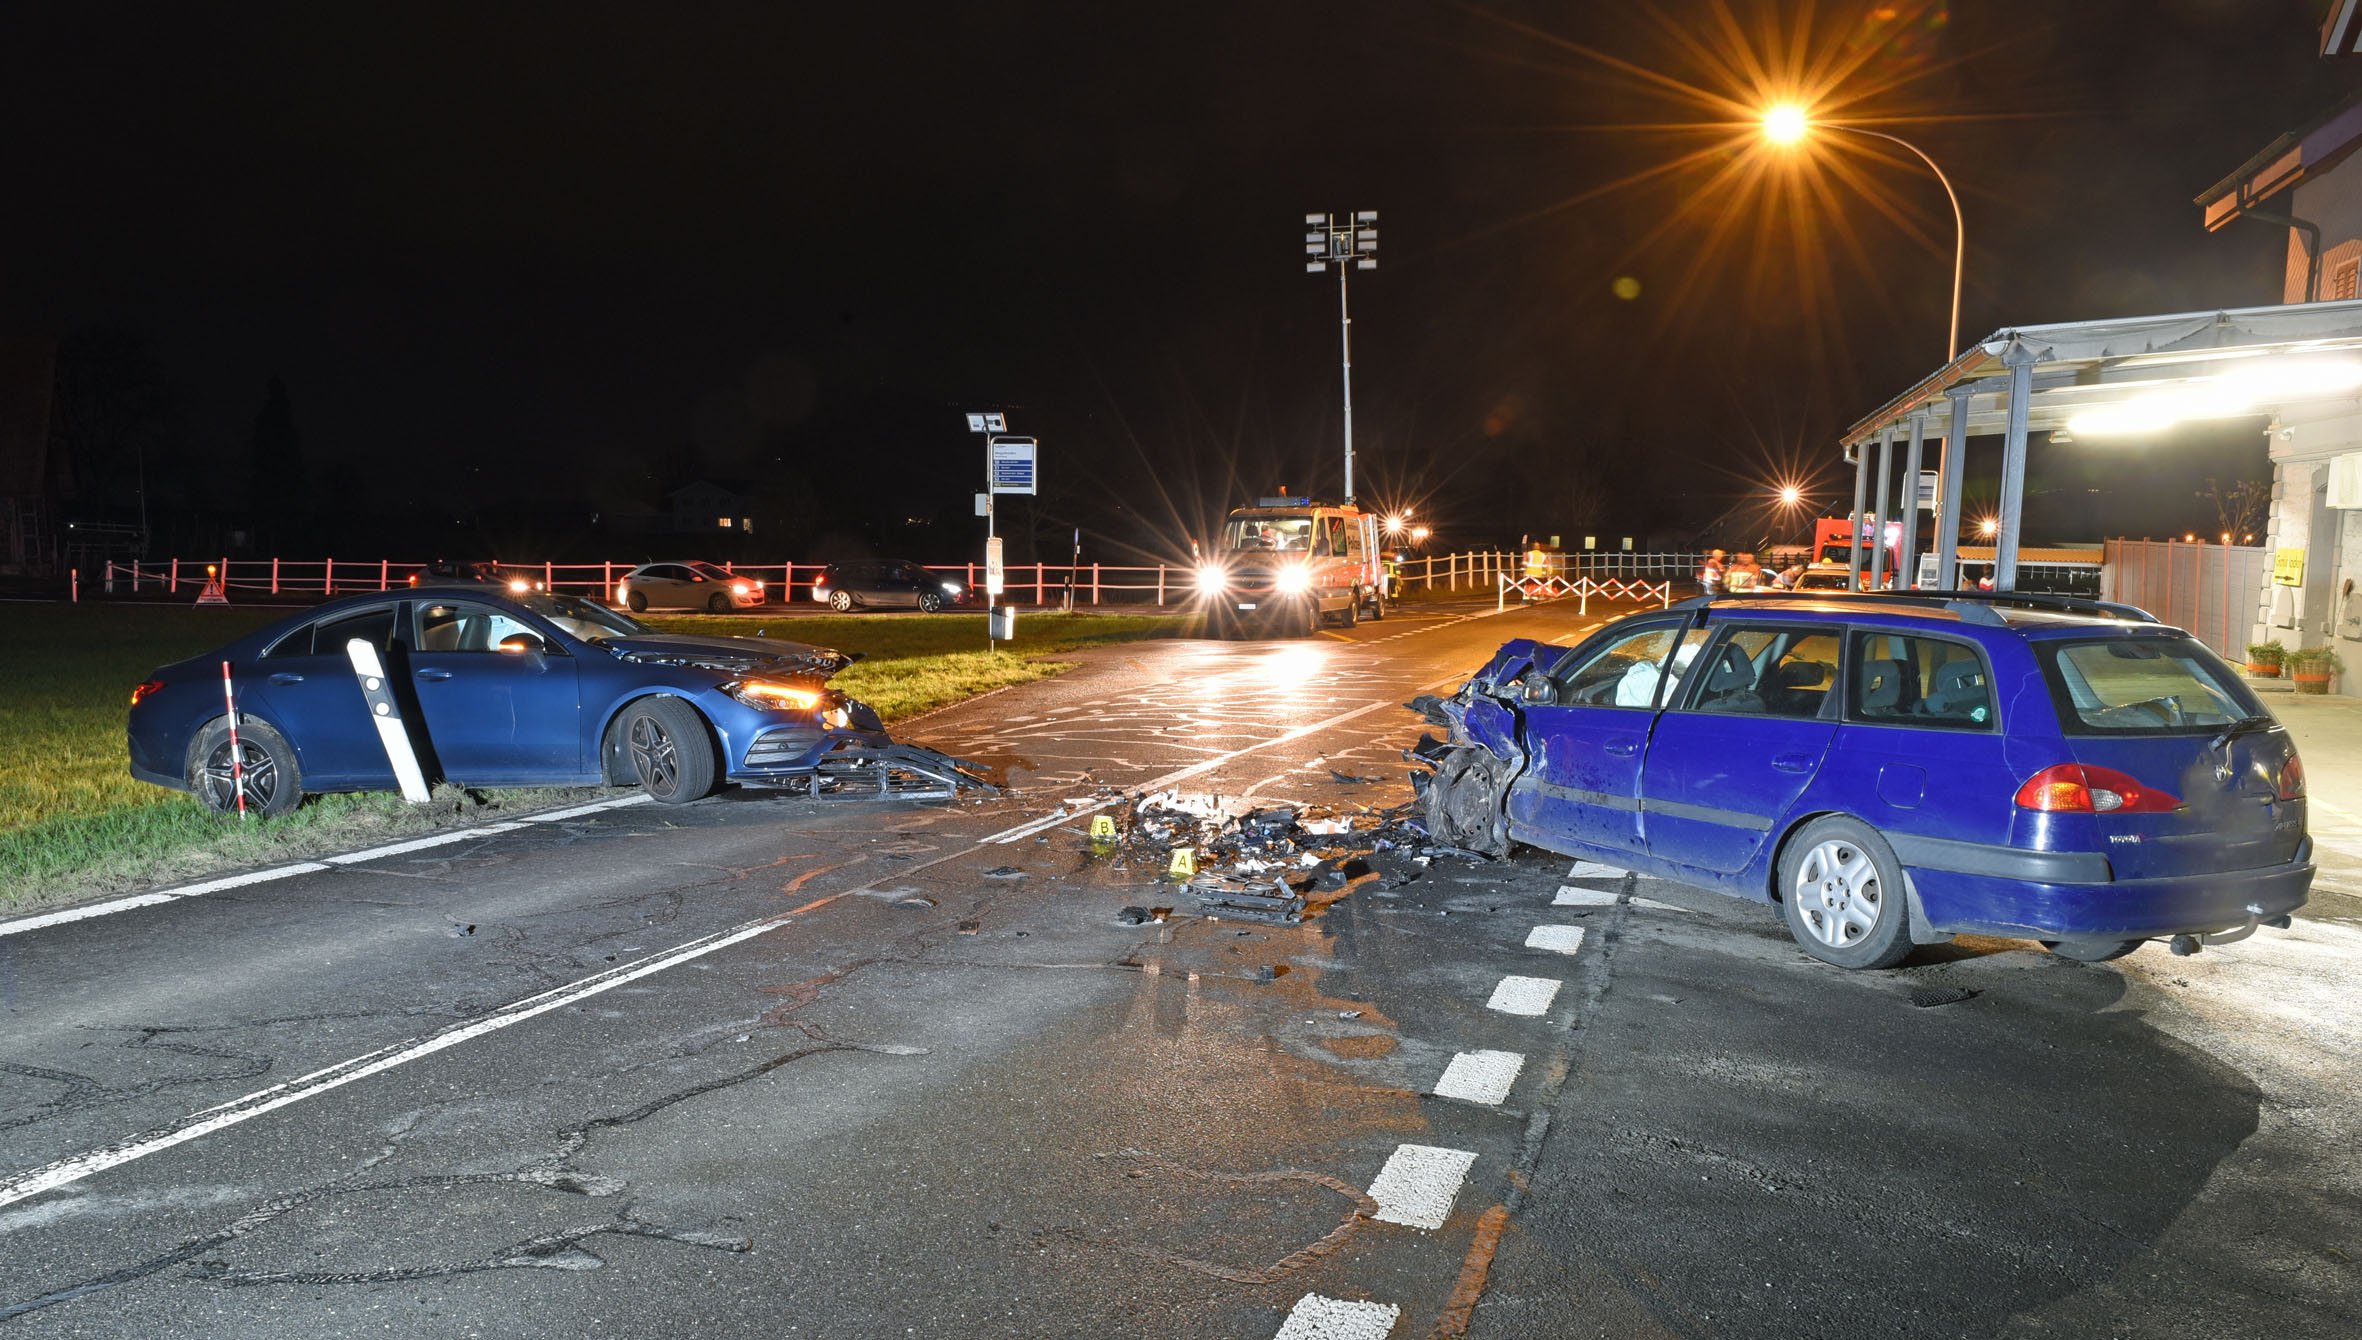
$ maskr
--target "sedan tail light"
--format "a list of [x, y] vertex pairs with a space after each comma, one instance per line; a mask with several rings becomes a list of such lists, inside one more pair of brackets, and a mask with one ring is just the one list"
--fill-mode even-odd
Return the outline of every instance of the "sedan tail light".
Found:
[[2300, 799], [2305, 795], [2304, 771], [2299, 757], [2292, 752], [2287, 759], [2280, 773], [2277, 789], [2277, 799], [2284, 801]]
[[161, 680], [150, 680], [137, 685], [130, 694], [130, 705], [137, 706], [146, 698], [161, 690], [165, 685]]
[[2181, 806], [2179, 798], [2160, 789], [2149, 787], [2124, 772], [2093, 765], [2066, 763], [2047, 768], [2033, 775], [2020, 787], [2013, 801], [2018, 808], [2041, 812], [2086, 813], [2138, 813], [2169, 812]]

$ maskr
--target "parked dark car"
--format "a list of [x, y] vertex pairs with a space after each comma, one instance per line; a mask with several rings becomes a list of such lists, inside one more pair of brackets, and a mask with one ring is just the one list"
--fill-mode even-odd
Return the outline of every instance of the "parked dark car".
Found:
[[2314, 879], [2301, 761], [2287, 734], [2232, 668], [2184, 631], [2157, 624], [2137, 609], [2072, 598], [1972, 593], [1846, 594], [1702, 598], [1615, 622], [1570, 649], [1513, 640], [1452, 697], [1417, 703], [1451, 737], [1421, 742], [1434, 776], [1419, 775], [1432, 831], [1443, 841], [1498, 853], [1519, 841], [1782, 906], [1790, 932], [1809, 954], [1848, 968], [1891, 967], [1913, 947], [1966, 933], [2037, 939], [2064, 956], [2098, 962], [2169, 936], [2177, 953], [2288, 923]]
[[830, 565], [815, 582], [812, 598], [842, 612], [874, 607], [911, 608], [932, 612], [969, 605], [971, 596], [965, 582], [905, 560], [858, 560]]
[[719, 613], [740, 608], [760, 608], [767, 599], [765, 584], [759, 579], [736, 575], [715, 564], [700, 560], [649, 562], [635, 568], [618, 581], [614, 592], [615, 604], [637, 613], [649, 609], [681, 609]]
[[478, 786], [642, 785], [655, 800], [678, 803], [706, 796], [718, 782], [773, 783], [811, 776], [835, 750], [889, 745], [876, 713], [825, 683], [854, 657], [784, 639], [661, 635], [589, 598], [456, 587], [342, 597], [151, 675], [133, 691], [128, 726], [130, 770], [143, 781], [192, 792], [217, 811], [236, 807], [221, 665], [231, 664], [247, 806], [270, 815], [292, 810], [304, 793], [393, 790], [397, 780], [348, 658], [347, 643], [361, 639], [378, 650], [429, 777]]

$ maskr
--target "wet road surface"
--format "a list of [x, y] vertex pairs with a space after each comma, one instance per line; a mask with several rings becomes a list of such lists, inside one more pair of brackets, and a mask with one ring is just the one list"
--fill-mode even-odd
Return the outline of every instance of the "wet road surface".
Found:
[[[1922, 950], [1894, 974], [1842, 974], [1803, 957], [1769, 909], [1529, 852], [1502, 864], [1393, 865], [1293, 929], [1197, 919], [1152, 862], [1097, 852], [1081, 831], [1102, 788], [1163, 785], [1267, 800], [1386, 807], [1407, 797], [1398, 751], [1419, 733], [1402, 700], [1456, 679], [1507, 635], [1571, 638], [1588, 622], [1557, 606], [1487, 618], [1447, 610], [1294, 642], [1137, 644], [1091, 653], [1074, 673], [943, 711], [907, 734], [1008, 770], [1011, 797], [938, 808], [829, 807], [739, 792], [680, 810], [633, 803], [0, 938], [0, 1332], [30, 1335], [659, 1334], [1333, 1336], [2351, 1335], [2357, 1326], [2356, 1033], [2347, 982], [2362, 928], [2350, 899], [2326, 898], [2295, 930], [2177, 961], [2152, 948], [2113, 965], [2078, 965], [2002, 940]], [[1180, 905], [1172, 921], [1128, 925], [1125, 907]]]

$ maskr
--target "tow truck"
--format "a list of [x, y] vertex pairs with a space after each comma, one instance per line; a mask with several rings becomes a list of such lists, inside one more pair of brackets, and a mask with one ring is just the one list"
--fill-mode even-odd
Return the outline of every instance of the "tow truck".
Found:
[[1197, 600], [1214, 635], [1230, 637], [1251, 628], [1270, 634], [1312, 635], [1332, 620], [1349, 628], [1361, 618], [1383, 619], [1388, 603], [1388, 587], [1376, 516], [1349, 504], [1333, 504], [1283, 493], [1231, 511], [1211, 551], [1203, 551], [1196, 578]]

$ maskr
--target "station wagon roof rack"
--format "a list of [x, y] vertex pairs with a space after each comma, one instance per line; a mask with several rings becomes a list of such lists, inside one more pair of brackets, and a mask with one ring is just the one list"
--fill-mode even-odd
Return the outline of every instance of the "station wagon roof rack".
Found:
[[[2077, 596], [2042, 593], [1969, 590], [1920, 590], [1910, 591], [1779, 593], [1811, 595], [1816, 598], [1854, 602], [1943, 608], [1967, 620], [1983, 623], [2000, 623], [1997, 607], [2096, 615], [2136, 622], [2155, 624], [2161, 622], [2152, 613], [2131, 604]], [[1716, 604], [1756, 598], [1771, 592], [1727, 592], [1715, 595], [1694, 597], [1674, 604], [1672, 608], [1701, 610]]]

